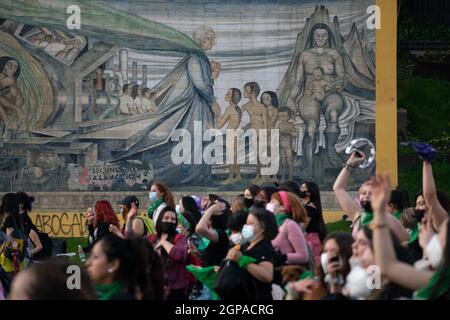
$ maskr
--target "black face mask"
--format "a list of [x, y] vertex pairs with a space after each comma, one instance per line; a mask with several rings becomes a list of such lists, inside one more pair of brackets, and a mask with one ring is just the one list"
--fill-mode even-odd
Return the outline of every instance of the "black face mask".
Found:
[[425, 214], [425, 210], [414, 210], [414, 217], [417, 221], [418, 222], [420, 223], [423, 218]]
[[371, 206], [371, 202], [369, 201], [362, 201], [360, 202], [362, 209], [363, 207], [364, 211], [372, 213], [373, 211]]
[[299, 193], [299, 197], [302, 198], [302, 199], [307, 197], [308, 196], [307, 192], [308, 193], [307, 191], [300, 191]]
[[165, 233], [170, 234], [174, 234], [176, 231], [176, 226], [178, 226], [174, 223], [168, 222], [162, 222], [161, 229], [162, 232]]
[[254, 204], [254, 200], [253, 199], [245, 198], [244, 197], [244, 201], [247, 208], [249, 208]]

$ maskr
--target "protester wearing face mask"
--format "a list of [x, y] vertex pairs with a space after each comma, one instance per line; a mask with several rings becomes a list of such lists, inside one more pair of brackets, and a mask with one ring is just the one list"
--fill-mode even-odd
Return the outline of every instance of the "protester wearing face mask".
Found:
[[[372, 190], [370, 181], [365, 182], [359, 189], [359, 195], [360, 207], [356, 204], [346, 190], [351, 171], [356, 170], [357, 166], [364, 162], [366, 155], [355, 152], [349, 158], [345, 166], [341, 171], [334, 184], [333, 190], [341, 208], [353, 222], [353, 235], [355, 237], [358, 230], [365, 226], [369, 225], [373, 218], [373, 213], [371, 203], [371, 196]], [[388, 216], [388, 221], [389, 227], [401, 242], [408, 241], [409, 239], [409, 234], [399, 221], [392, 216]]]
[[266, 207], [267, 205], [271, 200], [272, 195], [277, 192], [278, 192], [278, 189], [276, 187], [270, 186], [266, 186], [262, 187], [259, 194], [255, 199], [260, 202], [261, 206], [262, 206]]
[[275, 238], [278, 231], [273, 214], [261, 208], [254, 208], [249, 211], [246, 223], [242, 229], [242, 235], [245, 242], [239, 249], [235, 247], [230, 249], [226, 257], [227, 260], [235, 261], [239, 266], [247, 271], [252, 278], [253, 283], [255, 290], [255, 300], [272, 300], [272, 285], [274, 274], [274, 257], [275, 253], [270, 241]]
[[175, 202], [173, 196], [168, 187], [165, 183], [160, 181], [157, 181], [152, 183], [149, 194], [149, 199], [151, 203], [147, 211], [148, 216], [152, 219], [155, 224], [158, 221], [159, 215], [164, 207], [168, 206], [175, 209]]
[[308, 219], [305, 224], [306, 239], [312, 250], [314, 257], [314, 262], [318, 264], [322, 245], [322, 240], [326, 237], [327, 231], [323, 217], [319, 187], [313, 182], [304, 182], [300, 188], [300, 196], [306, 204], [304, 206], [307, 213]]
[[176, 301], [186, 300], [188, 295], [188, 277], [187, 270], [185, 269], [187, 262], [187, 254], [188, 246], [186, 237], [182, 234], [177, 233], [176, 229], [178, 224], [177, 216], [173, 208], [166, 206], [160, 213], [156, 226], [156, 230], [158, 239], [154, 249], [160, 253], [165, 265], [166, 274], [165, 275], [165, 294], [167, 300], [178, 300]]
[[260, 190], [261, 190], [259, 186], [255, 185], [249, 185], [244, 191], [244, 200], [247, 208], [249, 208], [254, 204], [255, 198], [259, 196]]
[[271, 202], [274, 206], [275, 210], [275, 217], [278, 228], [278, 234], [274, 240], [272, 240], [272, 245], [278, 253], [277, 256], [276, 266], [282, 266], [288, 264], [308, 264], [309, 254], [304, 232], [299, 224], [306, 223], [306, 212], [300, 200], [292, 192], [280, 191], [273, 194]]
[[[377, 270], [374, 252], [373, 231], [368, 227], [363, 227], [358, 233], [355, 241], [352, 246], [353, 254], [349, 261], [351, 266], [351, 270], [346, 279], [346, 283], [343, 292], [350, 298], [356, 300], [389, 300], [411, 298], [412, 292], [408, 289], [392, 282], [381, 274], [379, 276], [373, 272]], [[395, 257], [406, 264], [410, 264], [411, 260], [410, 256], [406, 248], [402, 246], [392, 233], [389, 233], [389, 237], [393, 239], [394, 253]]]
[[[393, 248], [392, 240], [387, 229], [387, 217], [386, 210], [389, 194], [391, 189], [388, 175], [378, 175], [372, 180], [373, 188], [373, 206], [375, 215], [374, 224], [374, 243], [376, 262], [379, 266], [383, 275], [391, 281], [412, 290], [416, 290], [414, 294], [415, 299], [450, 299], [450, 238], [448, 230], [450, 220], [447, 216], [442, 222], [439, 218], [439, 214], [435, 211], [429, 214], [426, 222], [432, 224], [433, 228], [437, 228], [438, 233], [431, 236], [424, 250], [429, 257], [435, 271], [414, 269], [414, 267], [397, 260]], [[424, 185], [426, 185], [425, 180], [434, 185], [434, 181], [424, 175]], [[443, 210], [438, 204], [441, 209], [435, 208], [433, 210]], [[426, 188], [430, 189], [429, 184]], [[431, 230], [431, 224], [428, 229]]]
[[245, 243], [244, 239], [242, 235], [242, 229], [246, 222], [248, 214], [249, 213], [245, 211], [241, 211], [233, 214], [230, 218], [228, 222], [227, 226], [231, 233], [229, 237], [230, 241], [230, 247], [238, 245], [237, 246], [241, 245]]
[[349, 260], [352, 255], [352, 244], [354, 240], [350, 234], [342, 232], [332, 232], [323, 240], [323, 251], [321, 254], [320, 262], [316, 267], [316, 278], [312, 280], [312, 274], [309, 278], [294, 282], [288, 283], [288, 291], [290, 295], [287, 299], [291, 300], [302, 299], [312, 299], [341, 300], [347, 298], [341, 294], [342, 289], [345, 283], [345, 280], [350, 270]]
[[201, 214], [196, 202], [194, 198], [190, 196], [183, 196], [180, 200], [178, 205], [176, 206], [176, 210], [177, 214], [183, 214], [187, 212], [191, 213], [195, 219], [195, 224], [197, 224], [200, 220], [202, 215]]

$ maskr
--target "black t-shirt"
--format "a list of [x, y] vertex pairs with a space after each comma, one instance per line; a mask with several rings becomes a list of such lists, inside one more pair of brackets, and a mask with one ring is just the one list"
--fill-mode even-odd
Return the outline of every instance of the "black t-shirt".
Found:
[[323, 234], [323, 230], [321, 230], [321, 225], [320, 214], [318, 210], [314, 207], [310, 205], [306, 205], [305, 208], [307, 212], [308, 217], [311, 219], [307, 227], [306, 228], [306, 232], [309, 233], [318, 233], [321, 241], [325, 238], [325, 234]]
[[37, 228], [32, 221], [27, 212], [23, 213], [22, 212], [21, 216], [23, 220], [24, 232], [28, 237], [29, 235], [31, 230], [33, 230], [37, 232]]
[[3, 224], [1, 228], [1, 232], [2, 231], [6, 233], [6, 231], [8, 228], [12, 228], [16, 229], [18, 227], [18, 223], [16, 222], [15, 221], [13, 216], [9, 214], [8, 214], [5, 219]]
[[[266, 261], [274, 263], [275, 251], [270, 241], [264, 239], [258, 243], [253, 247], [251, 249], [247, 250], [250, 244], [248, 243], [242, 246], [241, 249], [242, 254], [256, 259], [256, 263]], [[264, 283], [255, 278], [250, 275], [253, 279], [256, 291], [256, 295], [255, 300], [273, 300], [272, 293], [272, 283]]]
[[218, 266], [220, 265], [227, 254], [229, 249], [229, 241], [228, 236], [225, 231], [226, 230], [215, 229], [218, 235], [218, 241], [216, 242], [211, 241], [208, 246], [204, 250], [202, 258], [204, 267], [217, 265]]

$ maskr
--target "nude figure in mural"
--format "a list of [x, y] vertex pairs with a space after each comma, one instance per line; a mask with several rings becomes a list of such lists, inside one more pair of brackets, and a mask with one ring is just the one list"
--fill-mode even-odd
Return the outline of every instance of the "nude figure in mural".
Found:
[[[238, 105], [241, 100], [242, 95], [240, 90], [236, 88], [230, 88], [227, 92], [224, 98], [225, 102], [229, 102], [229, 105], [222, 116], [220, 116], [220, 113], [215, 113], [216, 124], [216, 128], [219, 129], [228, 123], [227, 129], [235, 130], [239, 128], [242, 116], [242, 112]], [[234, 150], [233, 154], [234, 154], [233, 164], [229, 165], [229, 178], [225, 180], [221, 183], [226, 184], [236, 183], [241, 180], [240, 166], [237, 162], [237, 140], [236, 137], [233, 146]]]
[[[268, 146], [267, 144], [268, 151], [272, 156], [271, 146], [275, 144], [279, 144], [279, 141], [272, 141], [272, 135], [271, 131], [276, 128], [277, 123], [278, 119], [278, 110], [279, 104], [278, 97], [276, 93], [272, 91], [265, 91], [261, 96], [261, 102], [266, 108], [267, 112]], [[269, 179], [270, 180], [276, 181], [276, 176], [272, 175]], [[265, 181], [268, 182], [270, 181]]]
[[[261, 103], [257, 99], [260, 92], [260, 87], [258, 83], [254, 82], [249, 82], [244, 85], [244, 98], [250, 100], [242, 106], [242, 110], [248, 112], [250, 119], [250, 127], [256, 131], [257, 135], [257, 145], [259, 146], [260, 141], [259, 138], [259, 130], [263, 129], [267, 130], [268, 126], [268, 119], [266, 107]], [[261, 183], [260, 167], [260, 161], [257, 157], [256, 175], [253, 181], [255, 183]]]
[[340, 131], [338, 120], [344, 108], [344, 102], [340, 93], [347, 85], [342, 55], [334, 48], [335, 42], [333, 35], [329, 27], [325, 24], [315, 24], [311, 31], [306, 49], [298, 56], [298, 66], [296, 74], [296, 81], [287, 103], [289, 107], [302, 117], [306, 125], [306, 134], [303, 145], [306, 163], [306, 169], [309, 174], [313, 174], [313, 156], [316, 148], [318, 128], [320, 119], [320, 113], [324, 114], [326, 122], [326, 128], [325, 135], [328, 159], [333, 168], [341, 165], [341, 161], [334, 147], [339, 137]]
[[123, 115], [132, 115], [133, 113], [133, 99], [131, 96], [132, 87], [128, 84], [124, 84], [122, 88], [123, 95], [120, 98], [119, 112]]
[[294, 138], [296, 138], [296, 130], [294, 124], [290, 121], [292, 112], [289, 108], [285, 107], [278, 110], [278, 117], [279, 121], [276, 127], [280, 132], [280, 138], [279, 142], [280, 148], [280, 167], [282, 171], [281, 177], [285, 181], [286, 175], [289, 180], [293, 180], [293, 169], [294, 165], [293, 160], [293, 152], [292, 143]]
[[10, 112], [14, 112], [19, 120], [23, 120], [27, 117], [21, 108], [24, 101], [21, 92], [17, 85], [17, 80], [21, 71], [19, 63], [14, 58], [8, 57], [0, 57], [0, 122], [6, 125]]

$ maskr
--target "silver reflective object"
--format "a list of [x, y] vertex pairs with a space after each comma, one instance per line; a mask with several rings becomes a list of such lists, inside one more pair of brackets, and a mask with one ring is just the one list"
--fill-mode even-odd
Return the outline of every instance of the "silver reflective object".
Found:
[[351, 154], [357, 151], [364, 154], [366, 153], [361, 150], [361, 148], [367, 145], [370, 147], [370, 156], [366, 157], [364, 161], [359, 167], [362, 169], [364, 169], [370, 166], [371, 164], [375, 159], [375, 148], [373, 144], [370, 140], [363, 138], [359, 138], [351, 141], [349, 145], [346, 149], [345, 152], [347, 154]]

